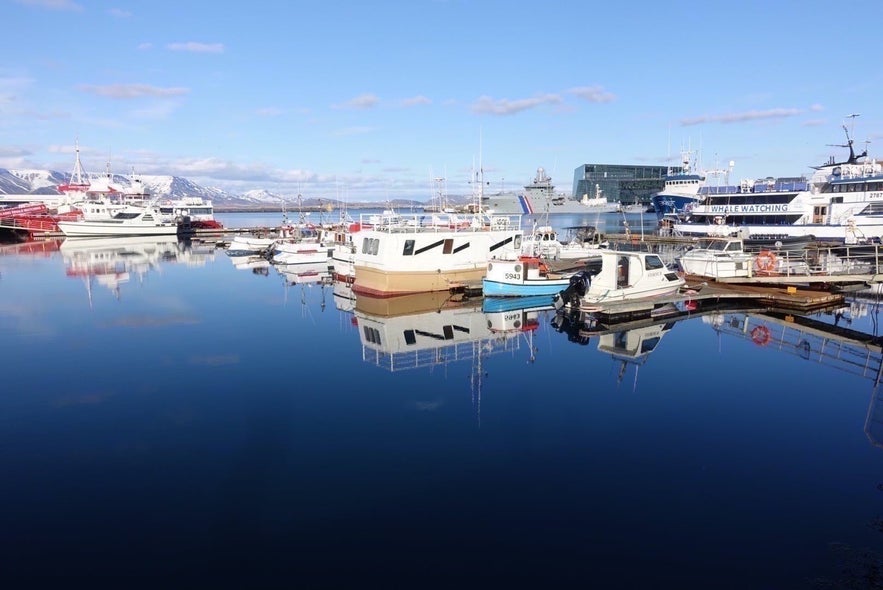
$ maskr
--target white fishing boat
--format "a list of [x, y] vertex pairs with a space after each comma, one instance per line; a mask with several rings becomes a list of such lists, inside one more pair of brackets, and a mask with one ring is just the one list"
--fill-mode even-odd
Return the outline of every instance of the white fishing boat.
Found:
[[555, 307], [560, 309], [566, 306], [586, 311], [603, 311], [605, 305], [619, 302], [649, 300], [676, 293], [685, 283], [684, 278], [666, 266], [658, 254], [648, 252], [619, 250], [605, 250], [601, 256], [601, 269], [595, 276], [587, 272], [580, 272], [571, 277], [571, 284], [555, 296]]
[[522, 255], [539, 257], [551, 260], [582, 259], [600, 256], [600, 251], [607, 247], [607, 243], [600, 241], [598, 232], [594, 226], [579, 226], [564, 228], [571, 234], [562, 241], [559, 232], [550, 225], [535, 225], [533, 231], [524, 236], [522, 243]]
[[[472, 285], [479, 286], [486, 271], [487, 263], [494, 259], [516, 259], [521, 252], [523, 233], [520, 215], [487, 215], [479, 209], [479, 213], [472, 214], [396, 215], [390, 218], [360, 215], [358, 243], [353, 258], [355, 281], [353, 289], [356, 293], [381, 297], [461, 289]], [[476, 199], [477, 204], [481, 202], [483, 179], [480, 172], [475, 183], [478, 188]]]
[[584, 208], [584, 212], [607, 213], [614, 213], [620, 211], [620, 204], [617, 202], [610, 202], [607, 197], [602, 194], [602, 190], [599, 184], [595, 184], [595, 194], [591, 197], [587, 194], [583, 195], [579, 202]]
[[185, 228], [175, 223], [163, 221], [156, 207], [150, 206], [148, 207], [131, 207], [115, 213], [107, 219], [103, 219], [68, 221], [58, 221], [58, 228], [67, 236], [135, 236], [158, 235], [173, 235]]
[[713, 278], [735, 278], [752, 276], [755, 259], [755, 255], [744, 251], [743, 241], [738, 238], [704, 238], [699, 240], [695, 246], [688, 250], [679, 257], [678, 262], [685, 273], [698, 276]]
[[330, 261], [333, 248], [333, 244], [327, 242], [326, 234], [322, 229], [309, 225], [294, 228], [290, 235], [276, 242], [273, 247], [271, 259], [272, 263], [282, 265], [296, 265], [320, 263], [326, 263]]

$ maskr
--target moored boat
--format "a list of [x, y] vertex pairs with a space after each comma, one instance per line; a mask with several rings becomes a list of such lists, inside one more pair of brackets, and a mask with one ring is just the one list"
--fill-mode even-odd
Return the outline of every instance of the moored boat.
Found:
[[493, 260], [487, 264], [487, 272], [482, 281], [482, 294], [488, 297], [526, 297], [534, 295], [554, 295], [569, 285], [570, 279], [577, 272], [597, 270], [600, 266], [600, 259], [593, 265], [590, 259], [558, 261], [547, 260], [539, 257], [522, 256], [515, 260]]
[[727, 278], [750, 277], [752, 274], [755, 256], [750, 253], [745, 252], [742, 240], [738, 238], [704, 238], [699, 241], [696, 246], [688, 250], [679, 257], [678, 262], [685, 273], [693, 275], [714, 278]]
[[[541, 166], [532, 180], [523, 187], [523, 192], [502, 192], [482, 196], [481, 203], [482, 210], [495, 215], [518, 215], [566, 213], [570, 214], [596, 211], [586, 203], [565, 194], [556, 192], [551, 178]], [[468, 206], [469, 212], [474, 212], [476, 208], [472, 205]]]
[[607, 304], [628, 301], [651, 300], [659, 297], [676, 293], [685, 283], [685, 279], [664, 264], [658, 254], [643, 251], [607, 250], [601, 254], [601, 271], [593, 275], [588, 272], [580, 272], [571, 277], [571, 284], [555, 296], [555, 305], [558, 310], [568, 305], [571, 309], [594, 310], [602, 309]]
[[128, 210], [121, 211], [106, 219], [67, 221], [59, 221], [57, 224], [60, 230], [67, 236], [135, 236], [158, 235], [173, 235], [187, 229], [183, 226], [173, 223], [162, 221], [161, 216], [156, 208], [152, 207], [134, 207]]
[[673, 224], [674, 233], [686, 236], [739, 235], [745, 239], [783, 240], [787, 238], [800, 237], [851, 243], [880, 241], [883, 237], [883, 165], [875, 160], [867, 160], [867, 149], [857, 156], [849, 132], [844, 124], [849, 156], [839, 163], [832, 157], [825, 164], [813, 167], [815, 171], [809, 179], [802, 177], [770, 177], [754, 180], [744, 180], [736, 186], [703, 187], [700, 191], [702, 201], [694, 205], [685, 218]]

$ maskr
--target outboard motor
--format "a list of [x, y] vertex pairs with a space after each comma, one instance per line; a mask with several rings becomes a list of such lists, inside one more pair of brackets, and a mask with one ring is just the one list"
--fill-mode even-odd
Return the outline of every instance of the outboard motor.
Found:
[[587, 271], [580, 271], [571, 276], [568, 287], [555, 295], [553, 302], [556, 310], [560, 310], [564, 306], [569, 304], [573, 308], [579, 308], [579, 299], [585, 296], [591, 283], [591, 274]]

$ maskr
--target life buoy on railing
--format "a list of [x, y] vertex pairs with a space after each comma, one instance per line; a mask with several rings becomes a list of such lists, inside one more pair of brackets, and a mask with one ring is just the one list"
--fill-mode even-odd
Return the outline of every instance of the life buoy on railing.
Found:
[[769, 273], [776, 271], [777, 261], [777, 257], [772, 251], [766, 250], [762, 250], [756, 255], [753, 265], [756, 272]]
[[767, 345], [770, 341], [771, 337], [769, 329], [765, 326], [761, 325], [755, 327], [751, 332], [751, 338], [754, 343], [759, 346], [763, 346]]

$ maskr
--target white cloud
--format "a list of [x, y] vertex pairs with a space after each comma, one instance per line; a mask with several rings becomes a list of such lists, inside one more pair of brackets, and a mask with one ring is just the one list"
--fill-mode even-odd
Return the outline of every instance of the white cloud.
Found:
[[132, 15], [132, 13], [118, 8], [112, 8], [108, 10], [108, 14], [115, 17], [120, 18], [130, 18]]
[[616, 97], [613, 93], [606, 91], [602, 86], [587, 86], [583, 87], [579, 87], [571, 88], [568, 92], [586, 101], [594, 103], [603, 103], [612, 102]]
[[88, 93], [115, 99], [128, 99], [146, 97], [158, 97], [181, 96], [189, 93], [189, 89], [180, 87], [170, 87], [166, 88], [153, 86], [145, 84], [114, 84], [110, 85], [81, 85], [78, 89]]
[[82, 11], [84, 7], [70, 0], [16, 0], [17, 3], [27, 6], [31, 6], [53, 10], [76, 11]]
[[418, 95], [413, 97], [407, 98], [402, 100], [400, 104], [404, 107], [408, 107], [420, 105], [427, 105], [432, 104], [432, 100], [422, 95]]
[[166, 44], [166, 48], [172, 51], [183, 51], [197, 53], [223, 53], [224, 49], [224, 45], [220, 43], [181, 42]]
[[341, 137], [346, 136], [361, 135], [373, 132], [375, 129], [374, 127], [366, 126], [354, 126], [356, 127], [351, 127], [340, 129], [332, 133], [333, 136]]
[[472, 104], [471, 109], [473, 112], [481, 114], [504, 115], [509, 115], [548, 104], [559, 104], [563, 101], [560, 96], [556, 94], [546, 94], [532, 98], [511, 100], [509, 99], [494, 99], [488, 96], [481, 96]]
[[180, 102], [168, 100], [163, 100], [142, 108], [132, 111], [132, 115], [141, 119], [163, 119], [167, 117], [180, 107]]
[[256, 114], [260, 116], [269, 117], [275, 117], [284, 114], [284, 110], [274, 107], [265, 107], [256, 110]]
[[753, 110], [741, 112], [717, 114], [718, 115], [705, 115], [681, 119], [680, 123], [683, 127], [705, 123], [735, 123], [761, 120], [782, 119], [799, 115], [803, 113], [803, 110], [794, 108], [776, 108], [764, 110]]
[[332, 105], [332, 108], [337, 109], [354, 109], [363, 110], [373, 108], [379, 104], [380, 100], [376, 95], [369, 93], [365, 93], [340, 104]]

